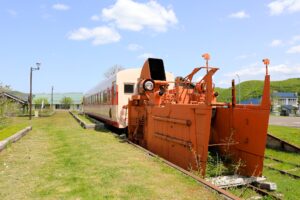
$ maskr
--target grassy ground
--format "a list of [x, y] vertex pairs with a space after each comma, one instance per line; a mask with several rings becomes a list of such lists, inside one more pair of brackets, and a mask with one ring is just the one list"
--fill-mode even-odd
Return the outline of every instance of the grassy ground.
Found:
[[91, 119], [85, 115], [81, 114], [77, 114], [78, 117], [87, 124], [95, 123], [92, 121], [93, 120], [89, 120]]
[[283, 175], [276, 171], [265, 168], [263, 173], [265, 177], [266, 176], [268, 181], [275, 182], [277, 185], [277, 190], [276, 192], [283, 194], [285, 200], [295, 200], [299, 199], [300, 195], [300, 189], [299, 191], [300, 186], [300, 182], [299, 179], [296, 179], [286, 175]]
[[[279, 193], [283, 195], [284, 199], [292, 200], [299, 199], [300, 195], [300, 183], [299, 179], [296, 179], [286, 175], [283, 175], [276, 171], [269, 169], [265, 167], [264, 169], [263, 176], [266, 176], [267, 180], [268, 181], [276, 183], [278, 188], [275, 193]], [[276, 136], [299, 146], [300, 136], [300, 129], [278, 126], [269, 126], [269, 131]], [[271, 149], [266, 149], [265, 154], [267, 156], [295, 164], [300, 164], [300, 154], [280, 151]], [[280, 163], [273, 161], [269, 159], [265, 159], [264, 164], [273, 168], [287, 171], [292, 174], [300, 175], [300, 169], [293, 165], [285, 163]], [[229, 191], [239, 197], [246, 199], [255, 196], [255, 192], [249, 189], [244, 187], [240, 188], [230, 188]], [[224, 168], [221, 162], [217, 163], [212, 161], [212, 165], [208, 165], [208, 175], [216, 175], [214, 174], [220, 175], [219, 173], [215, 173], [215, 171], [221, 172], [226, 174], [227, 171]], [[265, 197], [265, 199], [272, 199], [269, 197]]]
[[277, 150], [271, 149], [266, 149], [265, 154], [265, 155], [270, 157], [280, 159], [278, 160], [283, 160], [283, 161], [292, 163], [297, 164], [299, 165], [300, 163], [300, 155], [297, 153], [285, 152]]
[[[298, 128], [286, 127], [282, 126], [270, 125], [268, 130], [271, 134], [288, 142], [295, 145], [300, 146], [300, 129]], [[300, 118], [299, 119], [300, 121]]]
[[72, 113], [78, 117], [80, 119], [87, 124], [95, 123], [89, 118], [89, 117], [84, 114], [79, 114], [79, 112], [77, 111], [72, 111]]
[[[296, 179], [289, 176], [280, 174], [280, 173], [270, 169], [264, 168], [263, 175], [267, 177], [268, 180], [276, 183], [278, 188], [277, 192], [284, 194], [284, 199], [299, 199], [300, 195], [300, 183], [299, 179]], [[272, 134], [286, 141], [296, 145], [300, 147], [300, 129], [287, 127], [270, 125], [269, 130]], [[300, 155], [296, 153], [283, 152], [281, 151], [270, 149], [266, 149], [265, 155], [271, 157], [281, 160], [299, 165], [300, 161]], [[266, 158], [264, 164], [270, 166], [274, 168], [283, 170], [287, 171], [292, 174], [300, 175], [300, 169], [295, 167], [295, 166], [284, 163], [280, 163], [267, 159]]]
[[[277, 171], [271, 170], [265, 167], [263, 172], [263, 176], [267, 177], [267, 181], [273, 182], [277, 184], [277, 190], [272, 193], [282, 195], [283, 199], [286, 200], [295, 200], [299, 199], [300, 195], [300, 183], [299, 179], [296, 179], [286, 175], [281, 174]], [[244, 199], [247, 199], [254, 196], [258, 195], [253, 191], [244, 187], [240, 188], [230, 188], [229, 191], [237, 196], [238, 196]], [[265, 159], [265, 164], [268, 165], [273, 164], [273, 166], [272, 167], [280, 169], [287, 170], [295, 169], [295, 167], [285, 164], [279, 164], [269, 161], [271, 160]], [[299, 171], [288, 171], [291, 173], [295, 174], [299, 173]], [[270, 197], [266, 197], [263, 199], [273, 199]], [[296, 155], [299, 156], [295, 159], [299, 159], [300, 155]]]
[[0, 129], [0, 141], [8, 137], [9, 137], [14, 134], [23, 129], [29, 125], [29, 122], [23, 118], [10, 118], [5, 120], [8, 122], [6, 123], [4, 127], [3, 125]]
[[35, 119], [32, 121], [33, 129], [30, 133], [19, 141], [0, 153], [0, 199], [110, 199], [220, 199], [217, 195], [206, 189], [188, 177], [184, 176], [177, 171], [165, 165], [158, 160], [148, 156], [143, 152], [121, 141], [113, 135], [108, 133], [82, 129], [72, 117], [67, 112], [58, 112], [53, 117]]

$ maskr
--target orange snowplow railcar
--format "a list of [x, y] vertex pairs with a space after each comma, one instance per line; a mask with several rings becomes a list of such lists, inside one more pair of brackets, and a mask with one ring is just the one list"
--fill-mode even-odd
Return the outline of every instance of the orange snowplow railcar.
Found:
[[[214, 86], [212, 80], [213, 75], [218, 71], [218, 68], [208, 66], [209, 54], [202, 55], [206, 61], [206, 66], [195, 68], [190, 74], [185, 77], [177, 77], [174, 82], [167, 82], [166, 78], [163, 61], [159, 59], [150, 58], [144, 63], [140, 77], [138, 81], [138, 95], [134, 95], [129, 101], [128, 106], [128, 136], [130, 140], [138, 144], [171, 162], [185, 169], [200, 171], [204, 176], [207, 160], [209, 147], [215, 148], [221, 156], [230, 158], [233, 163], [240, 163], [239, 170], [239, 174], [249, 176], [262, 176], [263, 162], [267, 133], [270, 105], [270, 77], [268, 74], [268, 68], [269, 60], [265, 58], [266, 72], [262, 99], [260, 105], [250, 105], [236, 104], [234, 80], [232, 88], [232, 103], [217, 102], [218, 93], [214, 91]], [[205, 70], [206, 73], [200, 81], [196, 82], [192, 81], [195, 74], [201, 70]]]

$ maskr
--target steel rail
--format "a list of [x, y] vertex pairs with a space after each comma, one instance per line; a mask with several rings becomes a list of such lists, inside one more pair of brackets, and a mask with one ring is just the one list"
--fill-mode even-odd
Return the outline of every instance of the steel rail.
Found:
[[265, 165], [263, 166], [265, 167], [272, 170], [280, 172], [282, 174], [290, 176], [296, 179], [300, 179], [300, 176], [293, 174], [290, 173], [283, 170], [278, 169]]
[[[267, 137], [269, 137], [275, 140], [275, 141], [277, 140], [280, 144], [280, 150], [287, 152], [291, 152], [298, 153], [300, 152], [300, 147], [297, 146], [286, 141], [281, 139], [276, 136], [272, 135], [272, 133], [268, 132], [267, 135]], [[285, 146], [289, 146], [290, 148], [294, 149], [293, 151], [289, 151], [285, 149]]]
[[258, 193], [264, 196], [269, 196], [276, 200], [283, 200], [283, 199], [267, 191], [252, 185], [250, 185], [246, 186]]
[[192, 178], [205, 186], [210, 189], [215, 191], [221, 195], [222, 195], [227, 199], [236, 200], [240, 200], [240, 198], [223, 189], [220, 188], [205, 180], [178, 166], [164, 159], [142, 147], [126, 139], [127, 142], [137, 148], [141, 150], [154, 157], [157, 157], [166, 164], [188, 176]]
[[287, 164], [295, 166], [298, 168], [300, 168], [300, 165], [298, 164], [293, 163], [284, 161], [283, 160], [279, 160], [279, 159], [267, 156], [264, 156], [265, 158], [278, 162]]

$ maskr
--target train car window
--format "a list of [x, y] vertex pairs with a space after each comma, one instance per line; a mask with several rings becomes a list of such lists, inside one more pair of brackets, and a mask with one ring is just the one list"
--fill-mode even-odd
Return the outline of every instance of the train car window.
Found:
[[111, 97], [111, 92], [109, 88], [107, 90], [107, 102], [109, 105]]
[[134, 91], [134, 84], [132, 83], [125, 83], [124, 86], [124, 93], [133, 93]]
[[107, 103], [107, 91], [104, 91], [103, 94], [103, 103]]
[[150, 58], [148, 59], [150, 71], [151, 77], [154, 80], [158, 80], [165, 81], [166, 79], [165, 71], [164, 66], [163, 60], [162, 59], [158, 59]]
[[104, 103], [103, 102], [103, 92], [100, 92], [100, 104]]

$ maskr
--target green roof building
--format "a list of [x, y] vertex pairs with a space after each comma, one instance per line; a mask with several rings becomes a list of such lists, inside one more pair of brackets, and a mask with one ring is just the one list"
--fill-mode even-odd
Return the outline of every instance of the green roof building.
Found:
[[[73, 92], [75, 93], [53, 93], [53, 107], [56, 109], [65, 109], [80, 110], [82, 106], [82, 103], [83, 93], [77, 93]], [[43, 106], [51, 106], [52, 102], [51, 99], [51, 93], [38, 93], [33, 95], [33, 100], [32, 102], [36, 109], [42, 105], [36, 105], [35, 102], [38, 99], [42, 99], [40, 98], [47, 99], [47, 100], [49, 104]], [[71, 103], [70, 107], [65, 108], [62, 102], [62, 99], [66, 97], [68, 97], [72, 99], [72, 103]]]

